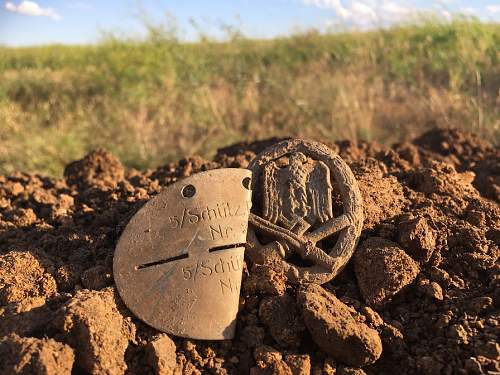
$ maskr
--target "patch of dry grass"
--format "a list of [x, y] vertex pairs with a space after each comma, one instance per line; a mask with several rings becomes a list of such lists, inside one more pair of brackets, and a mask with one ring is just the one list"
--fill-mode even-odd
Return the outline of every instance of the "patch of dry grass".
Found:
[[415, 136], [431, 126], [456, 126], [479, 133], [495, 141], [499, 138], [500, 39], [499, 26], [470, 21], [459, 20], [446, 24], [435, 22], [364, 33], [321, 35], [313, 33], [269, 41], [255, 41], [239, 38], [223, 43], [207, 41], [197, 44], [182, 44], [169, 36], [156, 32], [146, 41], [108, 40], [97, 46], [81, 47], [52, 47], [21, 49], [0, 49], [0, 173], [18, 169], [60, 175], [64, 165], [92, 148], [103, 146], [117, 154], [126, 165], [142, 168], [155, 166], [187, 155], [198, 154], [209, 157], [220, 147], [239, 141], [275, 136], [300, 136], [332, 141], [341, 138], [377, 140], [387, 144]]

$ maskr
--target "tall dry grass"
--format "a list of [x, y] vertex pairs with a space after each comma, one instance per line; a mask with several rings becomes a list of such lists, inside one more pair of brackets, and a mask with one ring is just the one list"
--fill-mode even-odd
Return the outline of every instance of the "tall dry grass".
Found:
[[499, 98], [500, 78], [500, 25], [458, 19], [450, 23], [435, 21], [384, 30], [323, 35], [311, 33], [265, 41], [248, 40], [238, 35], [224, 44], [208, 40], [193, 44], [180, 43], [170, 32], [152, 28], [149, 39], [140, 41], [110, 38], [97, 45], [84, 47], [54, 46], [31, 48], [0, 48], [0, 173], [18, 169], [59, 175], [67, 161], [80, 157], [91, 148], [102, 146], [117, 154], [126, 165], [141, 168], [159, 165], [186, 155], [200, 154], [209, 158], [217, 148], [237, 141], [276, 136], [297, 136], [328, 140], [344, 138], [375, 140], [388, 143], [412, 137], [433, 126], [454, 126], [477, 132], [497, 142], [500, 134]]

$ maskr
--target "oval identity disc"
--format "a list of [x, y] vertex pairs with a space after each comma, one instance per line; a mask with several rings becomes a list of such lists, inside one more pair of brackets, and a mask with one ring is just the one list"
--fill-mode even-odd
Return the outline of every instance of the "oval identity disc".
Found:
[[140, 209], [130, 221], [122, 234], [115, 251], [113, 268], [115, 281], [120, 295], [128, 308], [139, 318], [156, 329], [179, 336], [198, 339], [231, 339], [234, 335], [238, 308], [249, 213], [251, 206], [251, 172], [244, 169], [229, 168], [212, 170], [196, 174], [168, 186]]

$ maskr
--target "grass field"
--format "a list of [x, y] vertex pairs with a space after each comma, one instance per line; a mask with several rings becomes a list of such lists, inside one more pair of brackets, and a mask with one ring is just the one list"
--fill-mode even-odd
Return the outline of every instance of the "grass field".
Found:
[[115, 153], [126, 165], [141, 168], [152, 167], [187, 155], [198, 154], [209, 158], [216, 149], [236, 141], [287, 135], [333, 140], [341, 138], [376, 140], [387, 143], [411, 137], [433, 126], [453, 126], [475, 131], [498, 143], [500, 135], [500, 26], [467, 19], [457, 19], [452, 22], [431, 21], [368, 32], [348, 32], [325, 35], [310, 33], [264, 41], [246, 39], [236, 33], [224, 43], [204, 39], [198, 43], [180, 43], [172, 32], [152, 27], [147, 40], [130, 40], [108, 37], [96, 45], [82, 46], [55, 46], [24, 48], [0, 48], [0, 174], [16, 169], [60, 175], [65, 164], [95, 147], [103, 146]]

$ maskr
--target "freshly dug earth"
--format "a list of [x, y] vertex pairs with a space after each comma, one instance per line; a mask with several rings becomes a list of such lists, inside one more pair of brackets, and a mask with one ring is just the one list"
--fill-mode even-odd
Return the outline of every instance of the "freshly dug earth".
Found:
[[330, 144], [350, 165], [358, 180], [365, 204], [365, 222], [359, 245], [351, 262], [337, 278], [324, 285], [292, 285], [274, 266], [246, 263], [235, 339], [221, 342], [192, 340], [172, 337], [146, 326], [127, 310], [113, 286], [112, 268], [113, 252], [120, 234], [133, 214], [163, 187], [193, 173], [219, 167], [245, 167], [255, 154], [277, 140], [237, 145], [220, 150], [213, 162], [194, 157], [150, 171], [125, 170], [114, 156], [101, 149], [67, 166], [64, 181], [22, 172], [0, 177], [0, 374], [80, 374], [197, 374], [202, 373], [227, 374], [491, 374], [500, 372], [500, 268], [498, 263], [500, 234], [500, 150], [473, 135], [453, 130], [434, 130], [415, 140], [387, 149], [372, 143], [346, 141]]

